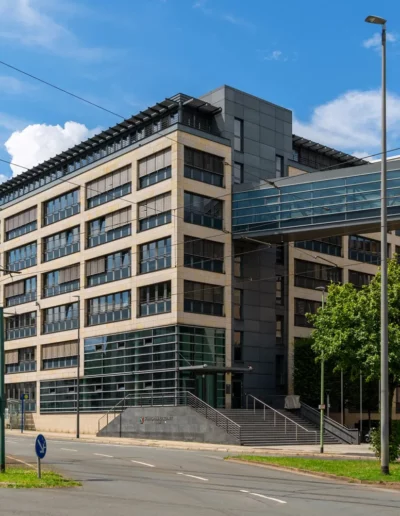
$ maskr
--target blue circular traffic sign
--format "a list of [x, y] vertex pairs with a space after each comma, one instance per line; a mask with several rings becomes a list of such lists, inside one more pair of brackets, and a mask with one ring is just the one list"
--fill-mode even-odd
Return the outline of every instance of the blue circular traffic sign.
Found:
[[43, 459], [45, 457], [47, 450], [47, 443], [45, 437], [41, 434], [39, 434], [36, 439], [35, 446], [35, 448], [36, 454], [39, 459]]

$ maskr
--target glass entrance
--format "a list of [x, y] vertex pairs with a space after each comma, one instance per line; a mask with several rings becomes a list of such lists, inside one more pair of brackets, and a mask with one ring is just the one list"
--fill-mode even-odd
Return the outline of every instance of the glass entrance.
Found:
[[202, 374], [200, 375], [196, 375], [195, 391], [195, 395], [209, 405], [213, 407], [217, 406], [217, 374]]

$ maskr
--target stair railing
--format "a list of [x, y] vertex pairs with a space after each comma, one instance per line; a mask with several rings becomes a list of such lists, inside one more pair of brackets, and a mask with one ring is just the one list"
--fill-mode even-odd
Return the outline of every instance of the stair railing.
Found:
[[276, 427], [277, 418], [284, 418], [284, 423], [285, 435], [287, 432], [287, 425], [291, 424], [295, 426], [295, 431], [296, 441], [298, 441], [298, 434], [300, 430], [309, 434], [314, 434], [315, 438], [315, 443], [319, 442], [318, 441], [318, 435], [317, 431], [308, 429], [265, 403], [252, 395], [246, 393], [246, 409], [249, 410], [249, 398], [250, 400], [250, 405], [252, 399], [253, 411], [255, 414], [256, 410], [256, 406], [261, 405], [263, 412], [263, 417], [266, 421], [266, 410], [273, 411], [274, 427]]

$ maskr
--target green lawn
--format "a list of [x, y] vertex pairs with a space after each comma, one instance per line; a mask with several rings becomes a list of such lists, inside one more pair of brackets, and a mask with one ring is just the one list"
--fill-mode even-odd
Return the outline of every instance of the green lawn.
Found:
[[80, 483], [66, 478], [54, 472], [48, 471], [42, 471], [42, 479], [37, 479], [37, 470], [18, 467], [9, 466], [5, 473], [0, 473], [0, 488], [37, 488], [72, 487], [81, 485]]
[[259, 463], [267, 465], [274, 465], [283, 467], [296, 468], [304, 471], [334, 475], [369, 482], [396, 482], [400, 483], [400, 463], [390, 464], [390, 476], [380, 474], [380, 463], [375, 460], [335, 460], [311, 458], [257, 456], [247, 455], [242, 455], [228, 458]]

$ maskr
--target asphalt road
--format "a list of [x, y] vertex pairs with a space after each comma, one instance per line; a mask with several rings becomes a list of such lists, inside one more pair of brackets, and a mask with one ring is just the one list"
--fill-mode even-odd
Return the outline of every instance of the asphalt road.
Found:
[[[254, 466], [225, 462], [222, 453], [204, 452], [90, 443], [62, 440], [49, 440], [47, 455], [42, 464], [84, 483], [82, 488], [43, 490], [22, 490], [2, 489], [0, 493], [0, 516], [120, 516], [128, 515], [165, 516], [215, 516], [219, 515], [240, 516], [244, 515], [337, 516], [383, 516], [400, 514], [400, 492], [347, 484]], [[35, 462], [34, 443], [32, 438], [14, 436], [6, 439], [7, 454], [29, 462]]]

